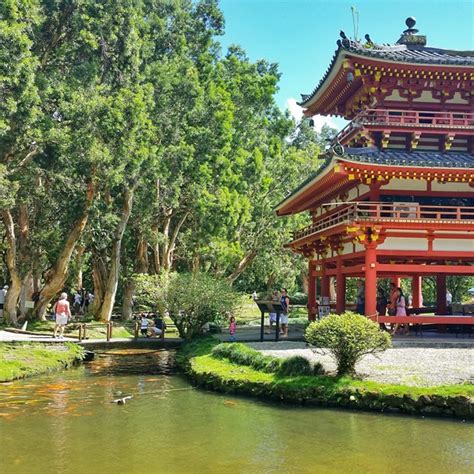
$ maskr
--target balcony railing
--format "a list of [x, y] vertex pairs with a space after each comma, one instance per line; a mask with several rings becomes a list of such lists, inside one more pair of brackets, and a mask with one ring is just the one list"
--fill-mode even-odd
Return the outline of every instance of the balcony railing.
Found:
[[298, 240], [342, 224], [346, 225], [363, 222], [380, 223], [412, 223], [461, 224], [472, 224], [474, 231], [474, 207], [462, 206], [447, 206], [421, 205], [409, 202], [391, 203], [357, 202], [344, 205], [339, 209], [327, 213], [308, 226], [293, 233], [293, 241]]
[[337, 139], [341, 142], [354, 131], [364, 126], [407, 128], [461, 129], [465, 129], [470, 130], [474, 129], [474, 113], [460, 112], [428, 111], [402, 110], [386, 109], [368, 109], [361, 112], [339, 133]]

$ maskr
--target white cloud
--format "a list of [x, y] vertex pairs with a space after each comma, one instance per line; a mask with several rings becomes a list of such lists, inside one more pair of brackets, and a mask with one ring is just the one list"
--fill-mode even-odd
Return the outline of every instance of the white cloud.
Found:
[[[320, 115], [316, 115], [312, 117], [314, 124], [314, 129], [319, 133], [324, 125], [327, 125], [338, 130], [342, 129], [347, 123], [344, 119], [329, 117]], [[299, 122], [303, 116], [303, 108], [298, 105], [296, 99], [290, 97], [287, 101], [287, 107], [291, 115], [296, 122]]]

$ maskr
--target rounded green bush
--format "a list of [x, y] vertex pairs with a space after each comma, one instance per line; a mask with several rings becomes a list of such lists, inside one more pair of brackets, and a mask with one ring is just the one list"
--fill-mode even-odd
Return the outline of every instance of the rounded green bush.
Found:
[[306, 330], [305, 335], [306, 341], [315, 347], [327, 349], [332, 355], [336, 359], [338, 375], [351, 374], [355, 372], [355, 365], [366, 354], [379, 352], [385, 350], [391, 346], [391, 341], [388, 334], [380, 330], [379, 325], [373, 322], [364, 316], [350, 312], [347, 312], [340, 315], [331, 315], [318, 322], [311, 323]]
[[278, 375], [287, 376], [313, 375], [313, 369], [309, 360], [304, 357], [300, 356], [292, 356], [282, 361], [279, 368], [277, 372]]

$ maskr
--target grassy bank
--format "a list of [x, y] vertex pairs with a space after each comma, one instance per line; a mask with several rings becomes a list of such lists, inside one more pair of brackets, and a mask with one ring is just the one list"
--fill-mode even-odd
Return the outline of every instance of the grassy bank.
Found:
[[0, 382], [3, 382], [40, 374], [69, 367], [82, 358], [83, 353], [83, 349], [78, 345], [71, 343], [49, 345], [45, 344], [23, 343], [0, 343]]
[[281, 376], [278, 371], [270, 372], [256, 369], [251, 366], [236, 363], [211, 353], [218, 342], [210, 339], [206, 339], [186, 345], [180, 350], [178, 361], [195, 384], [202, 387], [223, 392], [250, 395], [283, 402], [319, 406], [337, 406], [367, 410], [451, 416], [467, 419], [474, 419], [474, 385], [456, 385], [429, 387], [419, 387], [384, 384], [368, 381], [355, 380], [349, 377], [336, 377], [325, 375], [317, 375]]

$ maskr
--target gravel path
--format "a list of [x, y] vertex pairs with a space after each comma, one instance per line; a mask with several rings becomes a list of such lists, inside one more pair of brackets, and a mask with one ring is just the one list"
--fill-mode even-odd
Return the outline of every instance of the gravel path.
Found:
[[[467, 383], [474, 383], [474, 349], [448, 348], [392, 348], [377, 356], [367, 355], [356, 365], [356, 372], [365, 379], [378, 382], [418, 386], [429, 386]], [[328, 372], [336, 371], [336, 365], [330, 355], [312, 352], [313, 350], [306, 348], [304, 342], [291, 342], [263, 343], [248, 343], [249, 346], [260, 351], [265, 354], [277, 357], [289, 357], [295, 355], [299, 355], [307, 358], [311, 361], [320, 361]]]

